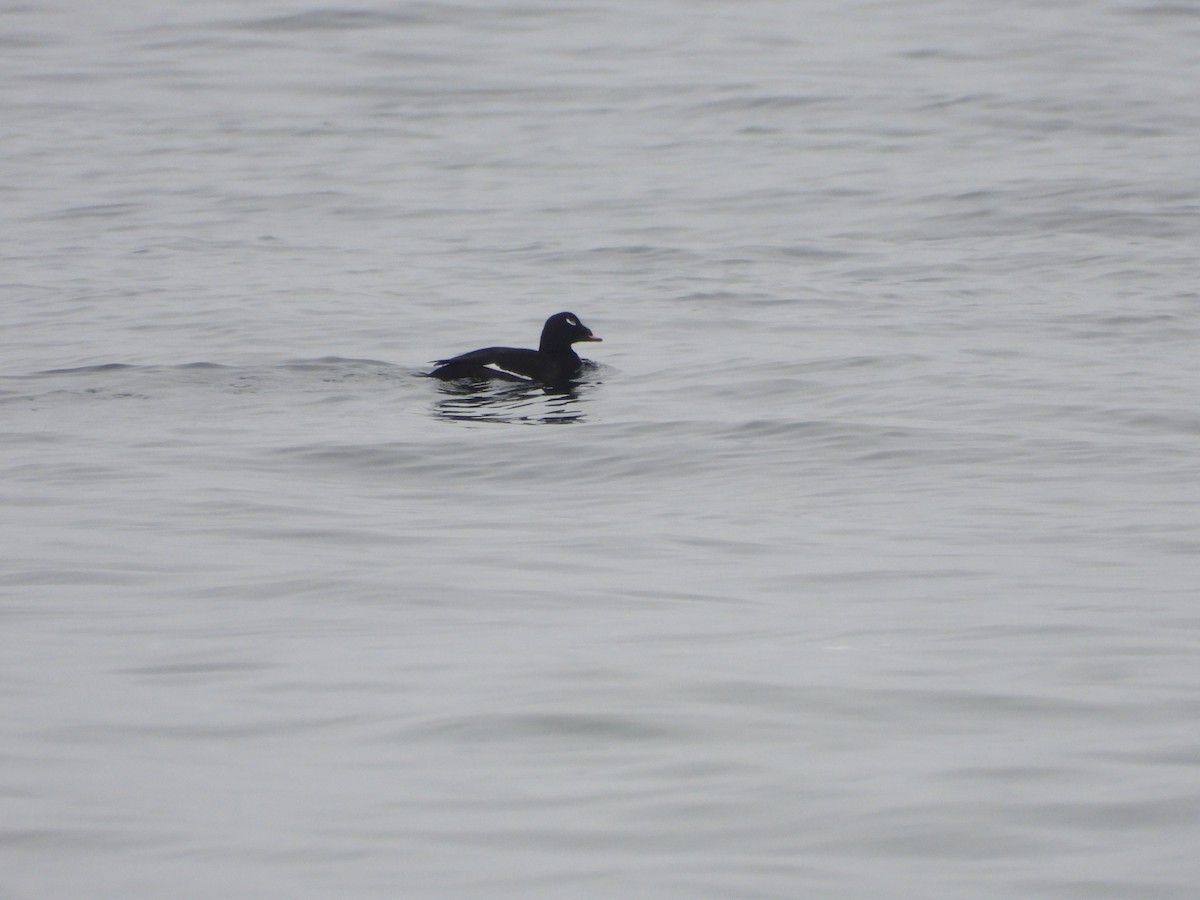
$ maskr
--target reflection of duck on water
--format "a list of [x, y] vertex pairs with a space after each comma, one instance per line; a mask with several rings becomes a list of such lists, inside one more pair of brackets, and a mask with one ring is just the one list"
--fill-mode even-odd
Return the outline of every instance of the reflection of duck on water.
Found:
[[434, 410], [439, 418], [463, 422], [525, 424], [568, 424], [585, 420], [581, 392], [589, 390], [590, 386], [575, 384], [568, 386], [552, 387], [529, 382], [518, 384], [507, 383], [483, 390], [479, 382], [463, 381], [446, 385]]
[[488, 347], [438, 361], [438, 367], [429, 375], [444, 381], [463, 380], [498, 380], [516, 382], [533, 382], [545, 385], [562, 385], [579, 375], [583, 362], [571, 345], [578, 342], [597, 342], [602, 341], [571, 312], [563, 312], [551, 316], [545, 323], [537, 350], [506, 347]]

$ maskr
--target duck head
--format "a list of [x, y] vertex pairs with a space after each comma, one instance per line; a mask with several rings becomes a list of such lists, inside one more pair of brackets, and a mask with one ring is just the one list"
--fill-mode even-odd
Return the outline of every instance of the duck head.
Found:
[[599, 342], [603, 339], [596, 336], [574, 313], [562, 312], [552, 316], [546, 321], [541, 336], [539, 348], [542, 352], [566, 349], [576, 342]]

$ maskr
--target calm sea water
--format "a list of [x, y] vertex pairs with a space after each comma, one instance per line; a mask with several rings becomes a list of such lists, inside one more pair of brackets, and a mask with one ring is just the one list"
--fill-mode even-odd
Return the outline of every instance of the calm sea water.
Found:
[[[1193, 4], [1122, 0], [986, 3], [977, 0], [532, 3], [78, 2], [0, 6], [0, 253], [0, 616], [0, 896], [98, 898], [1195, 898], [1200, 875], [1200, 364], [1200, 182], [1200, 12]], [[511, 388], [472, 394], [419, 377], [432, 359], [491, 343], [531, 346], [549, 313], [573, 310], [605, 340], [586, 349], [598, 367], [570, 394]]]

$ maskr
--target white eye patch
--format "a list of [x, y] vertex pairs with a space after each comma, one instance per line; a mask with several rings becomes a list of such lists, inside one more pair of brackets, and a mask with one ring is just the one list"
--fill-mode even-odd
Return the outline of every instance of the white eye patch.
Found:
[[575, 326], [579, 326], [580, 323], [575, 319], [571, 317], [566, 317], [565, 321], [568, 325]]

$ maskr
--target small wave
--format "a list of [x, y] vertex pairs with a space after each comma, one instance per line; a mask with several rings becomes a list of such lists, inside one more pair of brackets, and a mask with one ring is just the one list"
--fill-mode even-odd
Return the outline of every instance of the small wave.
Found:
[[409, 12], [405, 13], [395, 12], [386, 13], [369, 10], [347, 10], [328, 8], [297, 13], [266, 17], [239, 23], [235, 26], [244, 30], [286, 32], [319, 30], [324, 31], [340, 31], [378, 28], [397, 25], [416, 24], [429, 21], [428, 17]]
[[281, 368], [306, 370], [334, 366], [353, 366], [360, 365], [394, 367], [394, 364], [386, 361], [368, 358], [347, 358], [336, 356], [326, 356], [312, 359], [300, 359], [287, 362], [281, 365]]
[[601, 246], [589, 248], [589, 253], [598, 256], [611, 256], [649, 258], [668, 260], [690, 260], [698, 258], [694, 253], [674, 247], [668, 247], [643, 244]]
[[831, 97], [820, 95], [776, 94], [774, 95], [756, 95], [726, 98], [699, 103], [694, 106], [694, 110], [707, 112], [770, 109], [788, 109], [811, 106], [830, 101]]
[[231, 367], [220, 364], [201, 361], [168, 366], [162, 366], [119, 363], [106, 363], [75, 367], [60, 368], [44, 370], [34, 373], [34, 376], [65, 375], [83, 375], [107, 372], [164, 369], [191, 370], [227, 369]]
[[126, 215], [141, 208], [140, 204], [126, 203], [114, 203], [110, 204], [99, 204], [64, 208], [50, 215], [49, 219], [104, 218], [114, 218]]
[[132, 364], [116, 363], [106, 363], [94, 365], [44, 370], [33, 374], [38, 375], [68, 375], [87, 374], [112, 371], [133, 370], [141, 367]]
[[1200, 17], [1200, 7], [1191, 4], [1175, 3], [1153, 3], [1140, 6], [1126, 8], [1124, 12], [1128, 15], [1142, 17], [1185, 17], [1189, 18]]
[[597, 740], [640, 741], [653, 740], [677, 736], [680, 728], [672, 724], [664, 724], [661, 719], [642, 716], [553, 711], [541, 713], [520, 713], [508, 715], [480, 715], [433, 720], [417, 730], [441, 737], [447, 735], [474, 741], [514, 741], [547, 740], [593, 742]]

